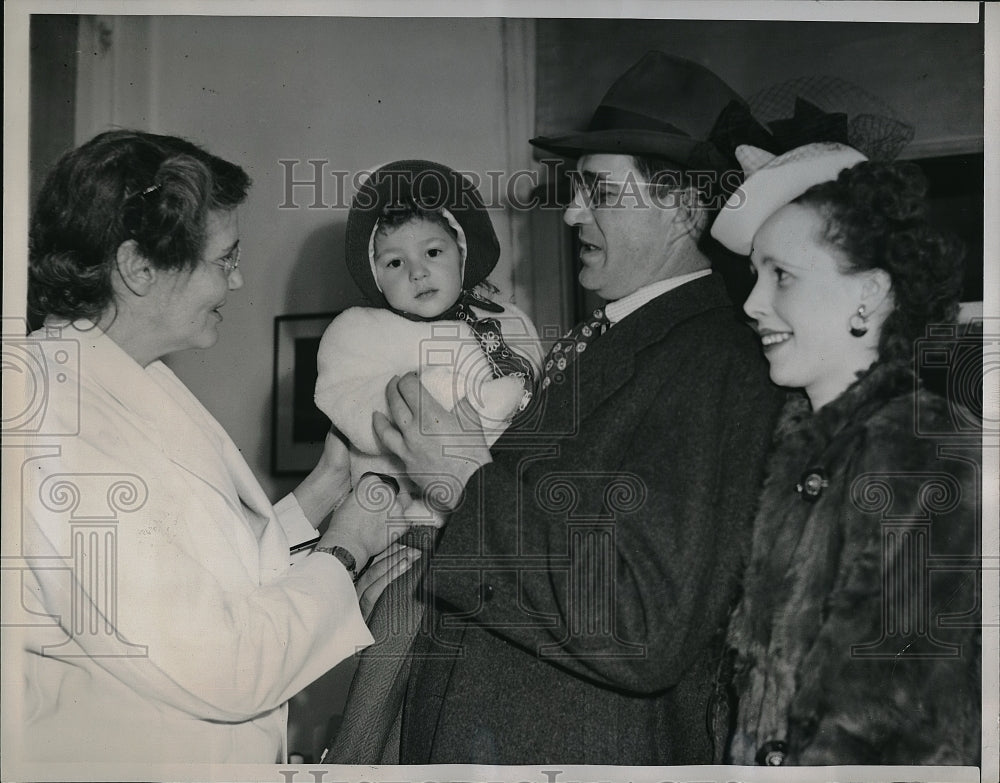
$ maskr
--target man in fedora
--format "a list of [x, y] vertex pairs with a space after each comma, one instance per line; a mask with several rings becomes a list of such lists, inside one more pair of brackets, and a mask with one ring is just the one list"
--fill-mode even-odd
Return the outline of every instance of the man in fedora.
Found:
[[582, 285], [608, 302], [550, 353], [535, 414], [513, 425], [491, 449], [470, 441], [460, 460], [443, 460], [433, 434], [460, 424], [421, 397], [416, 377], [406, 376], [387, 390], [393, 420], [376, 422], [376, 430], [414, 476], [451, 472], [466, 488], [443, 502], [453, 508], [425, 573], [421, 593], [427, 604], [426, 625], [412, 646], [399, 739], [400, 763], [565, 764], [710, 764], [715, 757], [710, 712], [722, 657], [721, 639], [738, 588], [763, 461], [779, 402], [750, 328], [741, 322], [699, 245], [711, 219], [709, 202], [733, 147], [752, 126], [744, 102], [714, 74], [694, 63], [653, 51], [614, 83], [586, 131], [530, 140], [540, 148], [578, 159], [575, 192], [563, 220], [578, 231]]

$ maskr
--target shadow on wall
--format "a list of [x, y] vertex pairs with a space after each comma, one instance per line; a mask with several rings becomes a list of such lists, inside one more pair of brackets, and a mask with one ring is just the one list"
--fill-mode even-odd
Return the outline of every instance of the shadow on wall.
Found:
[[[347, 271], [344, 256], [346, 225], [344, 220], [332, 220], [311, 232], [303, 243], [288, 278], [288, 288], [280, 314], [304, 314], [334, 311], [363, 304], [362, 295]], [[328, 726], [332, 717], [339, 718], [345, 702], [355, 665], [353, 657], [336, 667], [294, 697], [289, 704], [289, 750], [304, 754], [307, 761], [317, 759], [327, 738]], [[272, 417], [274, 389], [272, 388], [260, 413], [261, 427], [269, 433], [268, 446], [273, 449]], [[301, 479], [297, 477], [272, 477], [278, 498], [294, 489]]]
[[[346, 222], [331, 222], [314, 229], [306, 238], [287, 278], [288, 286], [284, 301], [276, 315], [301, 315], [337, 311], [362, 304], [365, 300], [347, 271], [344, 256]], [[260, 412], [261, 430], [268, 433], [268, 451], [266, 463], [270, 464], [274, 446], [273, 425], [274, 390], [273, 384]], [[275, 497], [281, 497], [294, 489], [302, 478], [294, 476], [272, 476]], [[271, 345], [271, 362], [273, 362], [275, 346]]]
[[346, 231], [346, 213], [345, 220], [332, 221], [314, 230], [306, 239], [289, 275], [289, 284], [282, 314], [299, 314], [340, 310], [363, 303], [362, 295], [347, 271], [344, 254]]
[[352, 656], [335, 667], [291, 699], [289, 705], [288, 744], [289, 753], [302, 754], [304, 763], [317, 763], [328, 742], [340, 727], [343, 708], [346, 703], [348, 692], [357, 664], [356, 657]]

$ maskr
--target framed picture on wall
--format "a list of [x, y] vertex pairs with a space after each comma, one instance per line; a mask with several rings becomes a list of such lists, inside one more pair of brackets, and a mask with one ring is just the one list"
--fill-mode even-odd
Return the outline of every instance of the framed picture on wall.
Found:
[[338, 312], [316, 314], [276, 316], [274, 326], [274, 348], [271, 473], [276, 476], [306, 475], [315, 466], [322, 452], [325, 436], [330, 427], [330, 421], [314, 404], [314, 391], [317, 378], [317, 351], [324, 331]]

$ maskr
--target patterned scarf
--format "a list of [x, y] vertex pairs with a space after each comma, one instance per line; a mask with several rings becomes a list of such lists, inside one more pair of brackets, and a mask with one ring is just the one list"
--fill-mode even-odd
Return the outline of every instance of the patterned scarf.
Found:
[[[494, 378], [507, 377], [518, 377], [524, 379], [525, 388], [530, 395], [535, 383], [534, 371], [530, 363], [507, 345], [503, 337], [499, 320], [491, 317], [477, 318], [472, 308], [498, 313], [504, 312], [504, 308], [500, 305], [469, 291], [463, 290], [455, 304], [440, 315], [432, 317], [424, 317], [396, 310], [392, 311], [410, 320], [423, 322], [457, 320], [467, 323], [480, 346], [491, 368]], [[527, 404], [527, 396], [521, 408]]]

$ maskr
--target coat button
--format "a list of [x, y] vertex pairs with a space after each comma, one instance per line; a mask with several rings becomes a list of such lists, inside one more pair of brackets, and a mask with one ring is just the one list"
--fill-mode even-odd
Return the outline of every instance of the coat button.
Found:
[[817, 467], [813, 467], [803, 473], [796, 488], [803, 500], [811, 503], [816, 501], [821, 495], [823, 491], [829, 484], [829, 480], [827, 475], [823, 468]]
[[769, 766], [782, 766], [787, 755], [787, 744], [779, 740], [765, 742], [758, 751], [754, 759], [758, 765]]
[[481, 591], [482, 600], [485, 602], [491, 601], [493, 597], [494, 589], [491, 584], [486, 584], [482, 586]]

